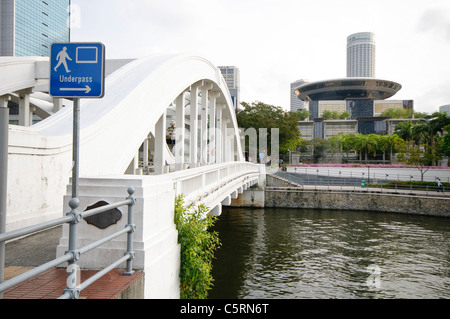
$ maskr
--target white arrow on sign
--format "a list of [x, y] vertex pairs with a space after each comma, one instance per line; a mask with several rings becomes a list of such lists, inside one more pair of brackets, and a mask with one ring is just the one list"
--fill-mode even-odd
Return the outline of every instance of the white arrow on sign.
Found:
[[86, 95], [87, 94], [91, 91], [91, 89], [87, 84], [85, 88], [60, 88], [60, 91], [85, 91]]

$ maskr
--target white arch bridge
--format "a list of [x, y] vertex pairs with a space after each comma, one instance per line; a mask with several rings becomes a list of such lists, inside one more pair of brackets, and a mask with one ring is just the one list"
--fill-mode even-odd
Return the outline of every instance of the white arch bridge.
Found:
[[[187, 204], [206, 204], [211, 214], [220, 215], [222, 205], [228, 205], [248, 188], [254, 185], [263, 185], [265, 178], [264, 166], [246, 162], [242, 154], [239, 132], [229, 91], [219, 69], [202, 57], [182, 55], [157, 55], [131, 61], [107, 61], [106, 93], [104, 98], [81, 100], [80, 180], [79, 187], [80, 211], [100, 202], [112, 203], [125, 200], [129, 186], [135, 188], [135, 222], [137, 229], [134, 235], [136, 257], [133, 265], [145, 271], [145, 296], [161, 298], [177, 297], [178, 289], [179, 248], [173, 214], [175, 196], [183, 193]], [[5, 107], [10, 99], [18, 105], [18, 125], [9, 126], [7, 218], [7, 231], [29, 226], [63, 216], [69, 211], [68, 202], [71, 198], [72, 150], [72, 126], [73, 120], [72, 101], [48, 97], [49, 58], [0, 58], [0, 107]], [[123, 255], [125, 239], [116, 239], [83, 258], [78, 264], [85, 268], [98, 269]], [[82, 221], [79, 231], [77, 245], [84, 246], [125, 226], [126, 222], [124, 217], [104, 230]], [[68, 245], [68, 228], [64, 228], [56, 254], [63, 255]], [[33, 125], [33, 118], [36, 114], [44, 120]]]

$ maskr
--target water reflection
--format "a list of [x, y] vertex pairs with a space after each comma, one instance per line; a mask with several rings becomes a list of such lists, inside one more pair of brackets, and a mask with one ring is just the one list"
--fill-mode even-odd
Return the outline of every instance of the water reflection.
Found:
[[450, 294], [450, 219], [429, 217], [365, 212], [274, 209], [229, 209], [224, 211], [215, 228], [220, 234], [222, 248], [218, 251], [214, 266], [215, 287], [210, 294], [210, 298], [414, 298], [448, 298]]

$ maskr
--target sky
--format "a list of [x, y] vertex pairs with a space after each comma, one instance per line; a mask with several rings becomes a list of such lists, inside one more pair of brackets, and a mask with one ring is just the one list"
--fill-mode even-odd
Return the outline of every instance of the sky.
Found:
[[438, 111], [439, 106], [450, 104], [450, 0], [220, 0], [72, 0], [72, 42], [101, 42], [106, 45], [106, 59], [138, 58], [161, 53], [185, 53], [200, 54], [218, 66], [235, 66], [240, 69], [241, 81], [241, 100], [248, 103], [259, 101], [289, 110], [290, 104], [290, 83], [300, 79], [305, 79], [312, 82], [346, 77], [346, 54], [347, 36], [359, 32], [374, 32], [376, 37], [376, 78], [394, 81], [401, 84], [402, 88], [392, 99], [415, 100], [415, 111], [431, 113]]

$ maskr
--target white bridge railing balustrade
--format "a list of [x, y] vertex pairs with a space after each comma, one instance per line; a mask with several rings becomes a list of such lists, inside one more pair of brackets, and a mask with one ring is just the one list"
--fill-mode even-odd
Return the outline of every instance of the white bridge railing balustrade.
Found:
[[176, 172], [170, 174], [174, 181], [176, 195], [184, 194], [186, 205], [203, 203], [212, 210], [225, 199], [234, 194], [234, 198], [239, 193], [251, 186], [260, 183], [261, 165], [245, 162], [231, 162], [233, 163], [219, 164]]

